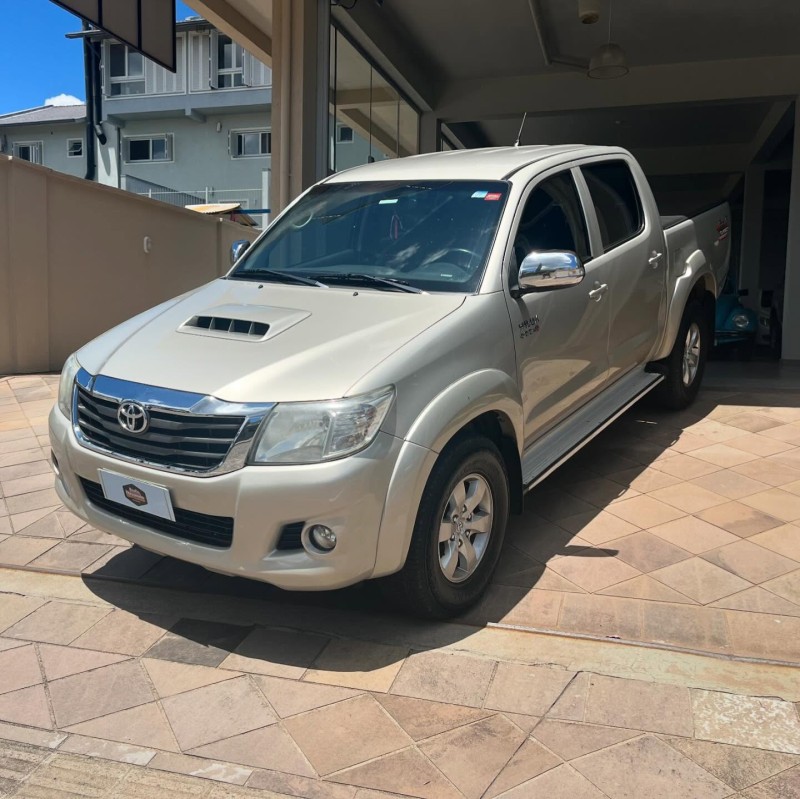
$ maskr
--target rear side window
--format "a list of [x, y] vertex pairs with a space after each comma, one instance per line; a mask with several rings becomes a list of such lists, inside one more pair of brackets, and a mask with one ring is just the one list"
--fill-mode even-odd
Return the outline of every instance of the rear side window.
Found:
[[635, 236], [644, 228], [644, 218], [639, 194], [629, 167], [624, 161], [609, 161], [582, 167], [582, 171], [587, 183], [595, 207], [603, 245], [604, 253]]
[[586, 225], [580, 199], [571, 173], [564, 172], [545, 180], [534, 189], [527, 200], [514, 241], [514, 253], [518, 267], [529, 253], [535, 250], [562, 250], [575, 252], [584, 262], [590, 257]]

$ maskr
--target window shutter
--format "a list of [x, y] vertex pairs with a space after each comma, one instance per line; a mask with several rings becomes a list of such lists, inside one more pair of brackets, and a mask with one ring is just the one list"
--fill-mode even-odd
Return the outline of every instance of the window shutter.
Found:
[[254, 62], [255, 60], [253, 56], [245, 50], [243, 50], [243, 74], [242, 72], [243, 85], [249, 87], [254, 85], [254, 79], [257, 75], [257, 66]]
[[101, 47], [101, 73], [102, 89], [104, 97], [111, 97], [110, 64], [110, 42], [107, 40], [102, 42]]
[[219, 87], [218, 74], [218, 34], [216, 30], [211, 30], [209, 38], [209, 62], [208, 83], [209, 87], [215, 89]]
[[166, 141], [165, 145], [166, 155], [166, 160], [170, 161], [174, 160], [173, 145], [173, 134], [167, 134], [165, 137]]

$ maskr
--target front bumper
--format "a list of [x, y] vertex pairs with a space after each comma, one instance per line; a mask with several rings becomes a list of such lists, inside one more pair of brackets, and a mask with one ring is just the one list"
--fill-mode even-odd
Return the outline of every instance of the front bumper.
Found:
[[[91, 524], [152, 551], [191, 562], [217, 572], [260, 580], [288, 589], [305, 590], [335, 589], [358, 582], [373, 575], [387, 494], [404, 441], [381, 432], [367, 449], [350, 457], [324, 464], [280, 466], [248, 466], [227, 474], [205, 478], [172, 473], [129, 463], [81, 447], [69, 422], [55, 406], [49, 420], [51, 446], [59, 467], [55, 488], [66, 507]], [[168, 488], [175, 508], [234, 519], [232, 546], [224, 550], [168, 535], [108, 513], [89, 503], [79, 478], [99, 483], [98, 469], [108, 470]], [[283, 526], [300, 522], [325, 524], [337, 533], [337, 545], [332, 552], [322, 554], [305, 548], [279, 552], [276, 547]]]

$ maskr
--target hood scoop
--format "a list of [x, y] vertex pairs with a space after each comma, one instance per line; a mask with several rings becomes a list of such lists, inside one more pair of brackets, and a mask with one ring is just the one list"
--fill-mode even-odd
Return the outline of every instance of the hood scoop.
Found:
[[226, 305], [206, 310], [190, 318], [178, 328], [178, 332], [191, 334], [253, 342], [262, 341], [275, 336], [301, 321], [310, 315], [307, 311], [266, 306], [244, 306]]

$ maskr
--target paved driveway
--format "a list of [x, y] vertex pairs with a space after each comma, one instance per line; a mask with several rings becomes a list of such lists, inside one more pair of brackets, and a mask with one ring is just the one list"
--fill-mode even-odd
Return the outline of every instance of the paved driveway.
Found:
[[363, 587], [328, 595], [287, 594], [146, 553], [84, 524], [58, 505], [47, 460], [45, 417], [55, 395], [54, 377], [23, 377], [0, 382], [0, 796], [236, 799], [393, 799], [489, 799], [629, 799], [634, 796], [670, 799], [783, 799], [800, 794], [800, 695], [795, 664], [800, 657], [800, 445], [800, 405], [796, 394], [747, 395], [705, 392], [691, 412], [663, 416], [637, 407], [529, 497], [525, 515], [512, 523], [503, 562], [486, 601], [455, 623], [427, 624], [383, 613]]

